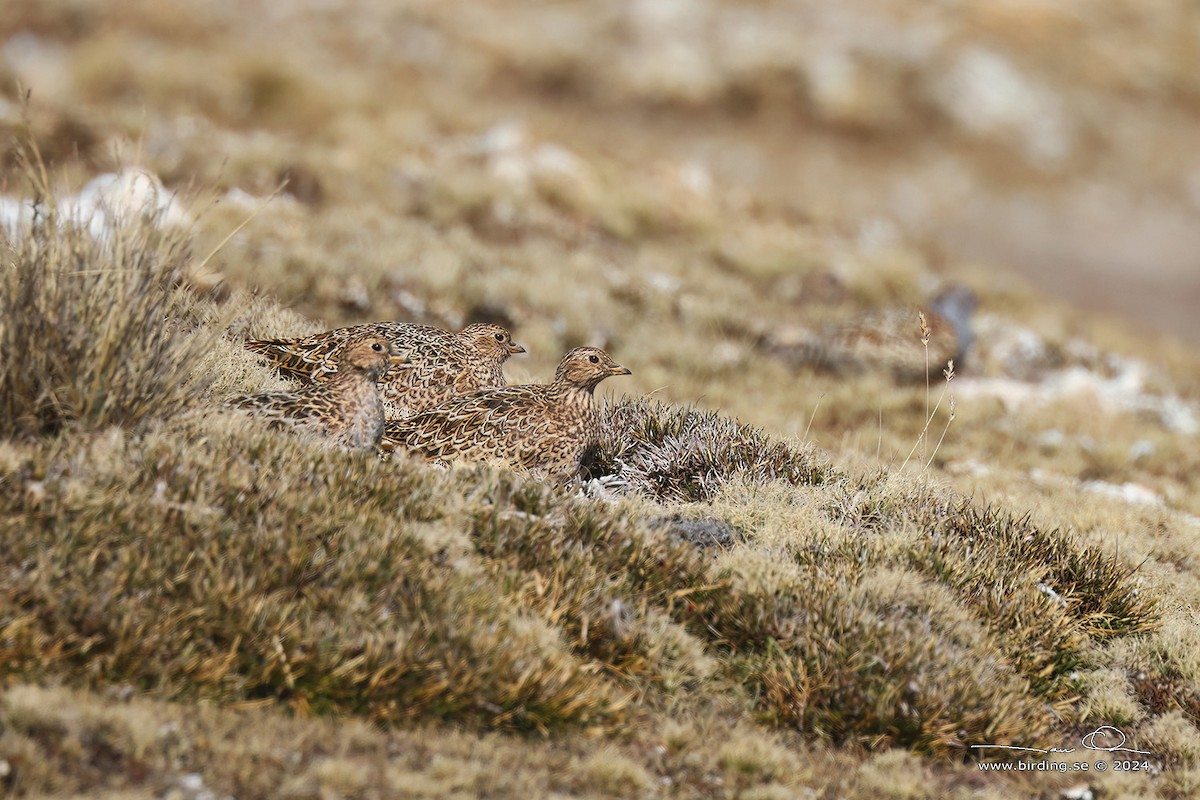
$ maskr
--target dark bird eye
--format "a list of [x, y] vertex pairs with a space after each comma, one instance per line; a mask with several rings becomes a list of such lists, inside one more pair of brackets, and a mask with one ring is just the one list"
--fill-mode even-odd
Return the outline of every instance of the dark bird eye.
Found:
[[382, 345], [378, 343], [375, 343], [371, 346], [373, 351], [379, 352], [383, 351], [382, 350]]
[[493, 335], [498, 342], [503, 342], [504, 340], [504, 335], [500, 333], [497, 333]]
[[589, 361], [594, 364], [598, 364], [600, 360], [598, 356], [596, 355], [592, 355], [589, 357]]

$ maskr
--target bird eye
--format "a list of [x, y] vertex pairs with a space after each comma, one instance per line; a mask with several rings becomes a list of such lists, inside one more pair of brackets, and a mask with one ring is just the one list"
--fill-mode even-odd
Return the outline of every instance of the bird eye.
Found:
[[382, 350], [382, 345], [378, 343], [375, 343], [371, 345], [373, 351], [379, 352], [383, 351]]
[[598, 356], [596, 355], [592, 355], [589, 357], [589, 361], [594, 364], [598, 364], [600, 360]]
[[500, 333], [497, 333], [493, 335], [498, 342], [503, 342], [504, 340], [504, 335]]

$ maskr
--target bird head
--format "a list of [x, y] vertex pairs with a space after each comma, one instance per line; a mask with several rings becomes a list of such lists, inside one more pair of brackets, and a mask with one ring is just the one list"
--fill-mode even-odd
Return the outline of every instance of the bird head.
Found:
[[344, 345], [338, 357], [339, 371], [346, 370], [365, 372], [372, 380], [377, 381], [392, 367], [404, 368], [411, 365], [406, 354], [399, 353], [392, 342], [384, 336], [370, 335]]
[[602, 349], [590, 347], [580, 347], [569, 351], [562, 359], [557, 369], [555, 378], [556, 382], [563, 383], [591, 391], [602, 381], [610, 376], [632, 374], [629, 369], [617, 363]]
[[510, 355], [527, 352], [524, 347], [513, 342], [509, 331], [503, 327], [498, 325], [485, 323], [476, 323], [466, 327], [461, 331], [460, 335], [476, 347], [480, 352], [496, 356], [503, 363]]

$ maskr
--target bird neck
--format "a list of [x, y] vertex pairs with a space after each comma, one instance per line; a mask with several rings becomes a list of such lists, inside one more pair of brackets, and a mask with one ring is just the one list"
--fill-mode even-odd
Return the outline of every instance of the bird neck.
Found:
[[582, 385], [566, 379], [559, 378], [555, 380], [551, 387], [558, 393], [566, 397], [576, 396], [583, 397], [590, 401], [594, 394], [595, 384], [587, 385]]
[[342, 367], [326, 382], [331, 388], [335, 386], [342, 387], [366, 383], [376, 383], [382, 373], [378, 370], [356, 367]]

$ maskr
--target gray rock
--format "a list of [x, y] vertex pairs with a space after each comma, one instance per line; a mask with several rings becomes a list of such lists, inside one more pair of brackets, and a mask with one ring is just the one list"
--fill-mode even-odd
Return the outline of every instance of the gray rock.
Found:
[[656, 518], [650, 522], [653, 529], [665, 529], [673, 539], [689, 544], [702, 550], [714, 547], [729, 548], [744, 540], [742, 533], [729, 523], [714, 518], [687, 519], [676, 516]]

